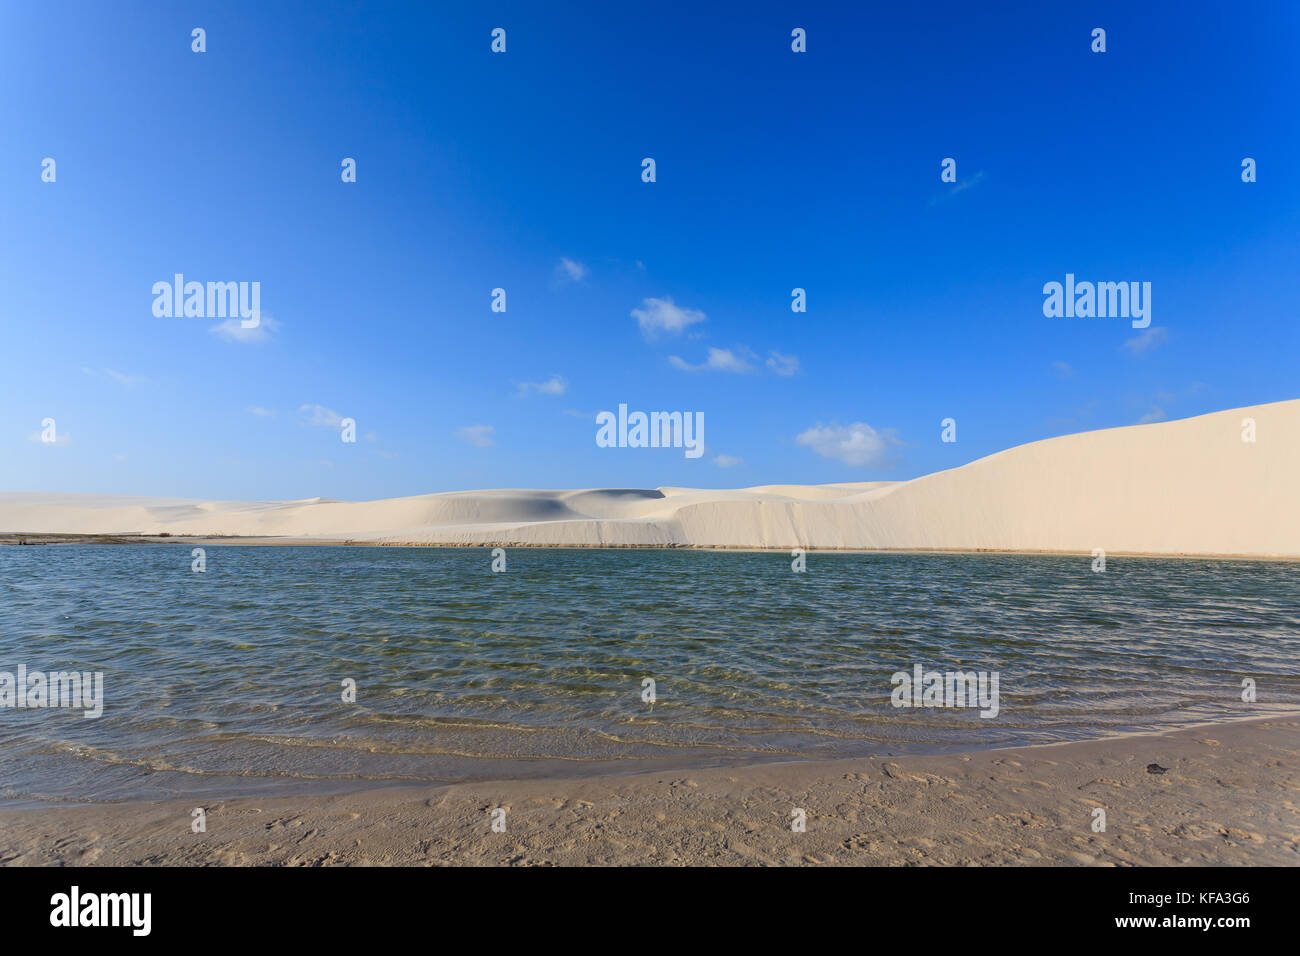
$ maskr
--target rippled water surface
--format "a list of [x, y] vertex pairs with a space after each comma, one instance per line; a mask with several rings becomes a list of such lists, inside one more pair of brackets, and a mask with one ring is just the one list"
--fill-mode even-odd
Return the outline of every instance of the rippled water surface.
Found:
[[[507, 573], [492, 573], [487, 550], [296, 547], [209, 547], [206, 573], [193, 573], [189, 545], [80, 546], [0, 547], [0, 669], [103, 671], [106, 702], [102, 718], [85, 720], [80, 710], [0, 708], [0, 797], [12, 801], [89, 801], [361, 789], [392, 784], [976, 747], [1060, 740], [1300, 708], [1300, 563], [1112, 558], [1105, 573], [1092, 573], [1090, 557], [812, 553], [806, 574], [794, 574], [784, 553], [641, 550], [510, 550]], [[998, 671], [1001, 713], [985, 720], [972, 710], [894, 708], [890, 677], [919, 663], [929, 669]], [[1249, 707], [1240, 700], [1242, 677], [1256, 679], [1260, 701]], [[357, 681], [357, 703], [340, 700], [345, 678]], [[655, 705], [642, 702], [642, 680], [656, 681]]]

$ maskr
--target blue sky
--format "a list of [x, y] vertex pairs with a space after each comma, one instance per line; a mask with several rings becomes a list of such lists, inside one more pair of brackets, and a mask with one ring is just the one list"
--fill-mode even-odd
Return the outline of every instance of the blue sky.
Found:
[[[1300, 267], [1298, 5], [1067, 3], [891, 5], [845, 13], [843, 4], [52, 4], [6, 4], [0, 14], [0, 355], [0, 488], [223, 498], [382, 497], [478, 487], [726, 486], [908, 478], [1048, 436], [1300, 397]], [[180, 272], [195, 281], [260, 281], [264, 334], [244, 342], [211, 330], [218, 319], [154, 317], [152, 286]], [[1119, 318], [1045, 318], [1042, 287], [1070, 272], [1090, 281], [1150, 281], [1154, 334]], [[704, 412], [706, 452], [596, 447], [594, 413], [618, 407]], [[635, 313], [692, 320], [682, 328], [642, 328]], [[356, 419], [358, 442], [341, 443], [336, 417]], [[342, 158], [357, 159], [357, 183], [340, 181]], [[807, 313], [790, 311], [792, 288], [807, 289]], [[957, 442], [940, 442], [942, 418], [957, 419]], [[957, 159], [957, 183], [940, 182], [943, 158]], [[807, 53], [790, 51], [792, 28], [807, 30]], [[1107, 29], [1107, 52], [1090, 51], [1092, 28]], [[1241, 182], [1242, 158], [1257, 160], [1258, 182]], [[506, 29], [507, 53], [489, 51], [494, 27]], [[507, 312], [489, 310], [494, 287], [507, 289]], [[191, 52], [192, 28], [206, 29], [207, 53]], [[61, 442], [32, 440], [53, 417]], [[656, 159], [657, 182], [641, 182], [642, 158]], [[43, 158], [56, 159], [56, 182], [41, 182]]]

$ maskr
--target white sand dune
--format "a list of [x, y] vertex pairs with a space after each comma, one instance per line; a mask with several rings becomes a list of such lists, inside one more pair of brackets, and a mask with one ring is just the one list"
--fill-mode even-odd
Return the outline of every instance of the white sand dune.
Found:
[[[686, 489], [499, 490], [447, 493], [365, 502], [326, 500], [250, 503], [35, 493], [0, 493], [0, 530], [25, 533], [231, 535], [398, 544], [585, 546], [682, 546], [748, 548], [991, 550], [1234, 555], [1300, 557], [1300, 399], [1204, 415], [1179, 421], [1094, 431], [1026, 444], [949, 470], [906, 481], [807, 486], [775, 485], [735, 490]], [[1243, 420], [1254, 419], [1257, 441], [1243, 442]]]

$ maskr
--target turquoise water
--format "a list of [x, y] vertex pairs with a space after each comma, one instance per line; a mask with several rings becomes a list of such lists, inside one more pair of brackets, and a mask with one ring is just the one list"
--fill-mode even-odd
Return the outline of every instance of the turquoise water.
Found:
[[[80, 710], [0, 708], [0, 798], [18, 802], [217, 797], [364, 789], [395, 784], [941, 750], [1063, 740], [1300, 709], [1300, 563], [1112, 558], [1105, 573], [1092, 573], [1090, 557], [1048, 556], [812, 553], [806, 574], [792, 574], [786, 553], [637, 550], [513, 549], [505, 573], [492, 573], [488, 550], [296, 547], [208, 547], [206, 573], [191, 572], [190, 545], [0, 547], [0, 669], [103, 671], [106, 702], [102, 718], [86, 720]], [[891, 675], [919, 663], [929, 669], [998, 671], [1001, 700], [995, 720], [961, 709], [899, 709], [890, 705]], [[1242, 677], [1257, 680], [1259, 703], [1240, 701]], [[357, 681], [357, 703], [340, 700], [345, 677]], [[657, 682], [654, 706], [642, 701], [642, 679]]]

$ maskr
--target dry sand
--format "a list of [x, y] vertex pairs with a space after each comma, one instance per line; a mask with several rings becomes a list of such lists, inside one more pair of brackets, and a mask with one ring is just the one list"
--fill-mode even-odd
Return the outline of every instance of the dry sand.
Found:
[[[463, 784], [422, 791], [387, 791], [328, 797], [235, 800], [207, 805], [207, 833], [191, 833], [191, 803], [128, 804], [0, 811], [0, 864], [429, 865], [717, 864], [962, 865], [1300, 864], [1300, 716], [1224, 723], [1168, 733], [951, 755], [808, 762], [568, 780]], [[807, 832], [791, 832], [791, 812], [797, 807], [807, 811]], [[506, 833], [491, 832], [490, 811], [506, 808]], [[1092, 832], [1093, 810], [1106, 810], [1106, 833]], [[1147, 771], [1152, 762], [1168, 769], [1162, 775]]]
[[[1026, 444], [947, 471], [906, 481], [812, 486], [781, 485], [734, 490], [671, 488], [556, 491], [504, 490], [447, 493], [365, 502], [322, 500], [250, 503], [39, 493], [0, 493], [0, 532], [94, 535], [248, 536], [307, 542], [497, 546], [671, 546], [737, 548], [984, 550], [1226, 555], [1300, 557], [1300, 399], [1168, 422], [1089, 432]], [[1257, 441], [1242, 441], [1244, 419], [1254, 419]]]

